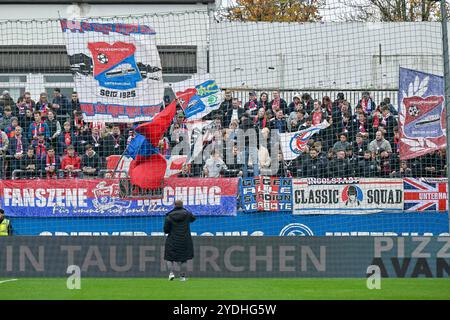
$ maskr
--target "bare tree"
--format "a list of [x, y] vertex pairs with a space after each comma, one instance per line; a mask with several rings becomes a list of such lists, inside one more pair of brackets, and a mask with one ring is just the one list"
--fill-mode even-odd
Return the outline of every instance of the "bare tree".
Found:
[[404, 22], [425, 21], [436, 21], [440, 19], [440, 6], [439, 2], [427, 0], [344, 0], [340, 2], [352, 10], [344, 14], [340, 18], [346, 21], [363, 21]]

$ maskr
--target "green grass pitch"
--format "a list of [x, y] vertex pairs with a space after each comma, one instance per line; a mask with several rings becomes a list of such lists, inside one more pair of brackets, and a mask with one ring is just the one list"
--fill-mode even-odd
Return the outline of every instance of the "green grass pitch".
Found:
[[9, 279], [0, 279], [0, 300], [27, 300], [31, 299], [46, 300], [112, 300], [116, 299], [159, 300], [225, 300], [229, 299], [240, 300], [246, 299], [257, 300], [309, 300], [360, 299], [364, 300], [381, 299], [429, 299], [450, 300], [450, 279], [427, 279], [423, 278], [407, 279], [381, 279], [381, 290], [369, 290], [366, 286], [366, 279], [310, 278], [191, 278], [184, 282], [178, 280], [170, 281], [166, 279], [146, 278], [81, 278], [81, 290], [67, 290], [65, 278], [19, 278], [15, 281], [2, 282]]

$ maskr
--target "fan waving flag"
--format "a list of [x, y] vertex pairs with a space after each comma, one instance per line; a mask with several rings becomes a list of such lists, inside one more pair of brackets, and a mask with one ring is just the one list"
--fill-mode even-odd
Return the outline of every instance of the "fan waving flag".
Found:
[[310, 138], [321, 130], [329, 126], [329, 122], [325, 121], [324, 122], [301, 131], [288, 133], [283, 133], [279, 134], [280, 140], [280, 144], [282, 151], [284, 160], [292, 160], [296, 158], [305, 151], [308, 142]]
[[149, 122], [137, 126], [135, 130], [137, 133], [136, 137], [131, 141], [125, 153], [133, 159], [130, 164], [128, 172], [131, 180], [131, 184], [146, 189], [156, 189], [162, 186], [167, 167], [167, 163], [165, 158], [160, 152], [158, 145], [165, 132], [169, 127], [176, 114], [177, 106], [177, 100], [175, 100], [159, 113]]
[[145, 25], [135, 24], [82, 22], [64, 19], [59, 21], [66, 40], [66, 45], [70, 66], [80, 101], [80, 107], [83, 114], [83, 119], [88, 122], [98, 121], [111, 122], [134, 122], [151, 120], [160, 110], [162, 104], [164, 89], [161, 64], [155, 41], [156, 33], [154, 29]]

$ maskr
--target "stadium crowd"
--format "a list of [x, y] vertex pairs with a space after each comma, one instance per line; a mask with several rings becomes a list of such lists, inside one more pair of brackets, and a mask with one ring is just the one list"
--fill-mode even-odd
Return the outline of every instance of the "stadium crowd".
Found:
[[[307, 93], [294, 96], [290, 104], [283, 99], [278, 91], [272, 92], [272, 99], [265, 91], [258, 97], [255, 92], [250, 92], [248, 101], [242, 103], [227, 90], [220, 108], [205, 116], [203, 120], [210, 120], [210, 124], [203, 128], [201, 133], [202, 147], [201, 159], [182, 166], [180, 177], [229, 177], [258, 175], [262, 174], [289, 177], [446, 177], [446, 149], [405, 161], [399, 159], [399, 134], [396, 110], [387, 98], [377, 104], [366, 91], [362, 96], [354, 109], [340, 92], [333, 102], [327, 95], [319, 101]], [[59, 89], [54, 89], [52, 100], [43, 92], [37, 101], [32, 100], [29, 91], [15, 101], [5, 90], [0, 97], [0, 175], [3, 179], [34, 178], [56, 178], [71, 177], [75, 178], [98, 177], [106, 167], [106, 159], [112, 155], [122, 155], [135, 135], [136, 123], [120, 124], [99, 122], [87, 123], [83, 120], [77, 93], [73, 92], [70, 98], [64, 97]], [[273, 133], [296, 132], [324, 122], [331, 124], [309, 140], [305, 151], [293, 161], [285, 161], [278, 147], [275, 155], [271, 144], [280, 143], [272, 140]], [[174, 147], [187, 138], [192, 147], [196, 135], [189, 135], [183, 110], [179, 108], [175, 119], [158, 146], [161, 153], [169, 158]], [[246, 141], [243, 147], [237, 143], [237, 132], [240, 128], [244, 131], [251, 129], [258, 133], [256, 143]], [[166, 105], [171, 102], [165, 99]]]

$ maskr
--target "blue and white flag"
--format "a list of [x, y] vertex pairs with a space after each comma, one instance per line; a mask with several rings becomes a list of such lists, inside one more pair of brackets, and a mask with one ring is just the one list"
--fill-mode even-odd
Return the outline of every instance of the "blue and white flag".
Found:
[[320, 130], [325, 128], [331, 125], [326, 121], [324, 121], [316, 126], [312, 126], [304, 130], [288, 133], [283, 133], [279, 134], [280, 140], [280, 144], [282, 151], [284, 160], [292, 160], [296, 158], [306, 150], [307, 144], [310, 138], [315, 134], [320, 132]]
[[223, 99], [221, 91], [215, 80], [214, 81], [209, 74], [197, 75], [190, 79], [181, 82], [170, 84], [177, 97], [183, 94], [189, 98], [186, 100], [180, 101], [183, 106], [184, 112], [187, 120], [196, 120], [200, 119], [213, 111], [218, 109]]
[[134, 24], [87, 22], [64, 19], [60, 21], [62, 31], [65, 35], [66, 45], [70, 66], [74, 78], [75, 88], [78, 93], [80, 101], [80, 106], [85, 121], [128, 122], [149, 121], [160, 111], [164, 90], [161, 64], [155, 41], [156, 33], [154, 29], [146, 25]]

